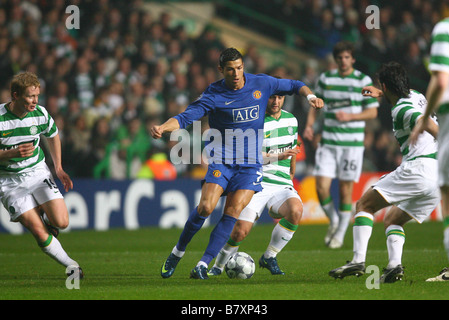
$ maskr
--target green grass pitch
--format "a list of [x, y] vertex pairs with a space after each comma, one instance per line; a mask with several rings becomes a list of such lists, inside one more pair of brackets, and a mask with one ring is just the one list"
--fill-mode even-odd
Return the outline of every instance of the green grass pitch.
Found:
[[[67, 252], [83, 266], [85, 274], [79, 289], [67, 289], [64, 268], [42, 253], [29, 233], [21, 235], [0, 234], [0, 300], [7, 300], [70, 300], [74, 299], [87, 300], [224, 300], [384, 300], [447, 300], [448, 283], [429, 283], [424, 280], [435, 275], [448, 263], [442, 244], [442, 223], [430, 222], [421, 225], [412, 222], [405, 226], [406, 236], [403, 258], [405, 276], [402, 282], [380, 285], [379, 289], [368, 289], [366, 285], [367, 275], [336, 280], [328, 276], [328, 271], [343, 264], [352, 258], [352, 226], [349, 227], [344, 248], [333, 250], [324, 247], [323, 240], [327, 225], [301, 225], [292, 240], [278, 256], [279, 265], [286, 272], [286, 276], [271, 276], [268, 271], [257, 266], [254, 276], [248, 280], [230, 279], [225, 275], [204, 281], [189, 279], [190, 271], [201, 257], [209, 238], [210, 228], [203, 228], [192, 240], [174, 275], [169, 279], [161, 279], [160, 267], [179, 237], [180, 229], [143, 228], [135, 231], [116, 229], [101, 232], [89, 231], [75, 231], [60, 234], [59, 238]], [[239, 249], [248, 253], [257, 261], [267, 246], [273, 225], [263, 224], [256, 226]], [[383, 225], [375, 224], [368, 251], [367, 265], [377, 265], [381, 272], [388, 262]]]

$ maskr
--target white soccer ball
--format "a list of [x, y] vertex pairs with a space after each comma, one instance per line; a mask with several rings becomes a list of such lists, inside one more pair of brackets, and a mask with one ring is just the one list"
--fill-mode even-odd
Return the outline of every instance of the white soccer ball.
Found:
[[251, 256], [246, 253], [242, 252], [238, 252], [233, 255], [229, 259], [225, 266], [225, 271], [229, 278], [248, 279], [252, 277], [255, 271], [255, 263]]

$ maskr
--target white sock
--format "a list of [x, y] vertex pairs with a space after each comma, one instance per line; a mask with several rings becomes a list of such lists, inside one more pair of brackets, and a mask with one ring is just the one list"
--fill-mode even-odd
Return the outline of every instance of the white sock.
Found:
[[395, 267], [401, 263], [403, 248], [405, 241], [405, 235], [404, 230], [401, 226], [397, 225], [391, 225], [386, 229], [385, 233], [387, 237], [387, 247], [388, 251], [389, 261], [387, 268]]
[[204, 267], [208, 268], [208, 266], [205, 262], [200, 260], [197, 264], [197, 266], [204, 266]]
[[335, 209], [334, 203], [330, 197], [330, 202], [328, 202], [329, 200], [329, 198], [325, 200], [326, 204], [322, 204], [321, 202], [321, 206], [324, 212], [328, 218], [330, 222], [330, 226], [337, 226], [339, 222], [339, 217], [337, 212]]
[[172, 249], [172, 253], [176, 256], [180, 258], [182, 258], [185, 252], [186, 251], [182, 251], [178, 250], [176, 246]]
[[292, 224], [283, 218], [276, 225], [273, 230], [270, 242], [264, 254], [264, 258], [269, 258], [276, 257], [279, 252], [286, 246], [293, 236], [298, 226]]
[[227, 243], [220, 251], [217, 256], [215, 261], [214, 266], [222, 270], [229, 259], [232, 255], [238, 251], [239, 246], [231, 246], [231, 245]]
[[352, 214], [352, 211], [340, 211], [339, 221], [338, 228], [334, 235], [334, 238], [338, 240], [339, 242], [343, 243], [346, 232], [349, 225]]
[[69, 257], [62, 247], [60, 243], [56, 238], [51, 235], [49, 235], [49, 237], [45, 243], [41, 245], [41, 248], [43, 252], [44, 252], [58, 262], [66, 267], [71, 266], [75, 266], [79, 267], [79, 264], [75, 261]]
[[353, 229], [353, 252], [354, 254], [352, 262], [355, 263], [365, 262], [366, 258], [366, 254], [368, 246], [368, 243], [372, 233], [373, 223], [373, 215], [369, 213], [361, 211], [355, 215], [355, 219]]

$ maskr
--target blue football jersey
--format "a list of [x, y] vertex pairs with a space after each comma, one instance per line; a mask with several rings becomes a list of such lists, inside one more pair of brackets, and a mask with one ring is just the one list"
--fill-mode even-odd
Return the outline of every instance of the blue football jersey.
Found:
[[205, 139], [205, 147], [210, 163], [241, 164], [259, 166], [263, 163], [261, 150], [263, 138], [264, 117], [269, 97], [273, 95], [288, 95], [297, 94], [304, 83], [296, 80], [279, 79], [263, 74], [256, 75], [245, 73], [245, 86], [238, 90], [233, 90], [226, 86], [224, 79], [212, 83], [198, 99], [189, 105], [184, 112], [174, 117], [178, 120], [181, 129], [185, 128], [195, 121], [208, 114], [210, 128]]

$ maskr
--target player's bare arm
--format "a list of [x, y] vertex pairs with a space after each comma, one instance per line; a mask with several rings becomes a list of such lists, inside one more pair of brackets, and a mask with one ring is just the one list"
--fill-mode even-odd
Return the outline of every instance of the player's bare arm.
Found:
[[424, 131], [426, 131], [432, 135], [435, 139], [437, 139], [439, 130], [439, 126], [432, 120], [428, 117], [424, 118], [424, 116], [417, 120], [420, 122], [422, 122], [422, 126]]
[[171, 132], [176, 130], [180, 128], [179, 122], [175, 118], [171, 118], [161, 125], [156, 125], [151, 128], [150, 131], [151, 134], [154, 139], [158, 139], [161, 138], [163, 133], [167, 132]]
[[61, 181], [66, 192], [73, 188], [73, 183], [69, 175], [64, 171], [62, 167], [61, 148], [61, 142], [58, 134], [51, 138], [47, 138], [48, 145], [55, 169], [55, 172], [59, 179]]
[[316, 120], [318, 111], [317, 109], [311, 108], [308, 113], [307, 120], [303, 134], [303, 137], [308, 140], [311, 141], [313, 140], [314, 136], [314, 131], [313, 126]]
[[[376, 118], [378, 113], [377, 108], [370, 108], [366, 109], [360, 113], [349, 113], [342, 111], [336, 112], [336, 119], [341, 122], [356, 121], [363, 121], [372, 119]], [[365, 86], [362, 90], [362, 96], [368, 97], [367, 96], [375, 98], [379, 98], [383, 96], [383, 91], [373, 86]]]
[[349, 113], [342, 111], [337, 112], [336, 115], [336, 119], [341, 122], [356, 121], [361, 121], [373, 119], [377, 117], [377, 108], [368, 108], [370, 109], [366, 109], [360, 113]]

